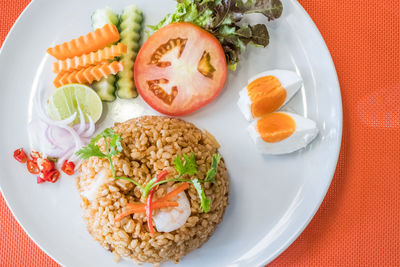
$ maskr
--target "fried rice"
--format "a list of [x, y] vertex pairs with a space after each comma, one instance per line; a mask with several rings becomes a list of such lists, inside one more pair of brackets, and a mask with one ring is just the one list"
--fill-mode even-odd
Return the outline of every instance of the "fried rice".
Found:
[[[156, 232], [153, 236], [149, 231], [145, 214], [136, 213], [126, 217], [118, 222], [114, 221], [115, 217], [125, 211], [128, 203], [140, 201], [141, 193], [140, 188], [129, 181], [112, 179], [108, 159], [92, 157], [82, 164], [80, 176], [77, 180], [77, 188], [81, 194], [83, 213], [83, 217], [86, 222], [89, 233], [105, 248], [114, 254], [116, 261], [121, 257], [131, 258], [138, 263], [150, 262], [157, 265], [162, 262], [171, 260], [175, 262], [193, 250], [202, 246], [210, 237], [221, 222], [228, 203], [229, 183], [224, 160], [219, 163], [215, 184], [204, 183], [203, 187], [206, 195], [211, 201], [211, 210], [207, 213], [202, 212], [198, 195], [195, 189], [191, 184], [185, 195], [189, 200], [191, 208], [191, 213], [185, 224], [178, 229], [171, 232]], [[207, 132], [203, 132], [191, 123], [179, 119], [157, 116], [145, 116], [120, 123], [116, 123], [113, 128], [115, 132], [121, 134], [123, 150], [118, 156], [114, 156], [112, 160], [116, 170], [116, 175], [130, 177], [143, 185], [166, 168], [172, 177], [177, 174], [173, 164], [173, 159], [178, 155], [194, 153], [198, 167], [198, 173], [194, 176], [200, 180], [204, 179], [211, 164], [213, 154], [218, 152], [219, 145], [213, 136]], [[100, 172], [107, 173], [106, 177], [90, 201], [84, 194], [86, 189]], [[155, 192], [158, 197], [165, 195], [168, 187], [173, 183], [169, 183]], [[104, 142], [99, 141], [99, 146], [104, 150]], [[195, 178], [187, 176], [182, 178]]]

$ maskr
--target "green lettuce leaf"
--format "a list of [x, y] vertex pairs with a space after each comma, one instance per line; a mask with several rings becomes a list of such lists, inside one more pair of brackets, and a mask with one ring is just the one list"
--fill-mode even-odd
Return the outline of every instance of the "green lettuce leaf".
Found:
[[263, 14], [267, 18], [267, 22], [278, 18], [282, 15], [283, 6], [280, 0], [184, 0], [177, 0], [177, 4], [174, 13], [168, 15], [156, 25], [148, 27], [155, 31], [168, 24], [175, 22], [191, 22], [205, 29], [217, 37], [223, 47], [227, 61], [228, 67], [235, 70], [241, 54], [249, 43], [257, 46], [267, 46], [269, 42], [269, 36], [267, 28], [264, 24], [249, 25], [240, 23], [246, 14], [257, 13]]

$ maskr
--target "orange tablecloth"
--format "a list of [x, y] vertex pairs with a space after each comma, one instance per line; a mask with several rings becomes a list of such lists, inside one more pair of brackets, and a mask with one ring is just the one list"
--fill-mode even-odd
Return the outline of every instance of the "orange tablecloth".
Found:
[[[270, 266], [400, 266], [400, 12], [400, 0], [375, 1], [371, 0], [299, 0], [316, 23], [327, 43], [336, 66], [340, 82], [343, 101], [344, 125], [342, 148], [335, 176], [323, 204], [310, 224], [299, 238], [280, 256]], [[57, 264], [38, 248], [23, 231], [13, 217], [2, 198], [0, 198], [0, 266], [56, 266]], [[0, 0], [0, 42], [2, 43], [7, 33], [29, 0]]]

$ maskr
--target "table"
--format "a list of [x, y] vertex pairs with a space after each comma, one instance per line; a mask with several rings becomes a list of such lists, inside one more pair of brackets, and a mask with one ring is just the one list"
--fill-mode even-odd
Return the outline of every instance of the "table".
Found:
[[[269, 266], [400, 266], [400, 98], [400, 1], [394, 0], [379, 1], [365, 0], [299, 0], [316, 23], [330, 50], [337, 69], [342, 92], [344, 121], [342, 147], [334, 179], [326, 197], [319, 210], [307, 228], [295, 242]], [[0, 266], [59, 266], [37, 247], [22, 230], [5, 204], [4, 199], [0, 196], [0, 233], [2, 246], [0, 246]], [[7, 33], [18, 16], [29, 2], [28, 0], [0, 0], [0, 43], [2, 44]]]

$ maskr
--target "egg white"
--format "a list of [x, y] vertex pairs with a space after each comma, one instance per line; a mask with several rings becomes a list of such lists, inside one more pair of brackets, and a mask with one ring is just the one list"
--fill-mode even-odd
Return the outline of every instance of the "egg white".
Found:
[[[292, 71], [275, 69], [275, 70], [266, 71], [258, 74], [254, 76], [248, 80], [248, 84], [257, 79], [266, 76], [275, 76], [280, 82], [282, 86], [286, 91], [287, 95], [284, 102], [280, 108], [286, 104], [297, 92], [301, 88], [303, 81], [301, 77]], [[237, 103], [246, 120], [250, 121], [254, 119], [254, 118], [251, 112], [251, 101], [248, 94], [246, 85], [239, 93], [239, 99]]]
[[257, 120], [253, 121], [248, 127], [248, 131], [250, 136], [254, 142], [258, 150], [264, 154], [272, 154], [274, 155], [291, 153], [304, 147], [308, 145], [317, 136], [319, 131], [317, 127], [315, 122], [307, 118], [298, 115], [293, 113], [285, 112], [279, 112], [285, 114], [289, 116], [294, 119], [296, 126], [296, 130], [292, 135], [285, 139], [279, 142], [270, 143], [263, 140], [257, 130]]

